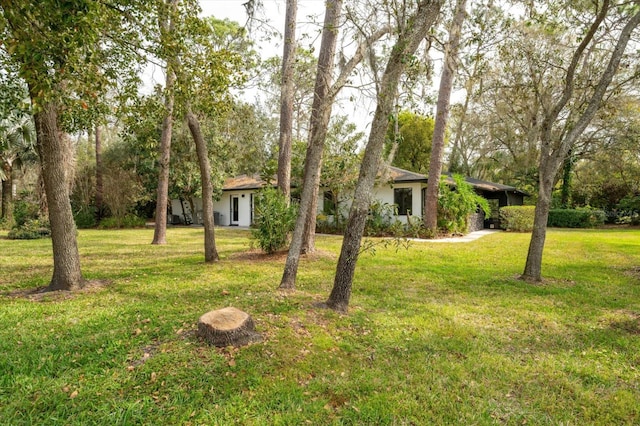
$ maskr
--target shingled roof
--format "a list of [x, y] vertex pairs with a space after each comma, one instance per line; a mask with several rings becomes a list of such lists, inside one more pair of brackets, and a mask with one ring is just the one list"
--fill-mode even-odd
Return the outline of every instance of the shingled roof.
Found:
[[[254, 190], [261, 189], [267, 184], [258, 174], [252, 175], [243, 174], [235, 177], [226, 179], [223, 186], [223, 191]], [[428, 179], [426, 175], [413, 172], [393, 166], [388, 166], [388, 174], [389, 180], [395, 183], [417, 182], [426, 183]], [[464, 179], [475, 188], [485, 191], [494, 192], [510, 192], [519, 193], [527, 196], [528, 194], [514, 187], [468, 177]], [[447, 177], [447, 182], [453, 185], [454, 183], [451, 173], [443, 173], [442, 175]], [[277, 179], [274, 177], [272, 185], [277, 185]]]

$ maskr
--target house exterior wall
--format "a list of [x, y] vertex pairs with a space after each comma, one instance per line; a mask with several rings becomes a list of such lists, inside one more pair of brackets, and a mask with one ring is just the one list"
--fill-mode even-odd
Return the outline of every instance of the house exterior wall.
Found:
[[[247, 227], [251, 225], [253, 218], [253, 195], [256, 190], [245, 190], [241, 191], [229, 191], [222, 194], [221, 199], [213, 202], [214, 217], [218, 216], [219, 221], [215, 225], [226, 226], [238, 226]], [[202, 200], [199, 198], [194, 199], [195, 215], [191, 211], [189, 202], [185, 201], [183, 203], [185, 212], [194, 224], [202, 224]], [[179, 223], [183, 223], [183, 215], [180, 200], [171, 199], [172, 213], [174, 216], [178, 216]], [[232, 215], [232, 201], [234, 197], [238, 197], [238, 219], [237, 223], [231, 223]]]
[[[382, 203], [392, 205], [394, 204], [394, 189], [409, 188], [412, 190], [412, 199], [411, 216], [422, 216], [422, 184], [418, 182], [416, 183], [398, 183], [391, 186], [386, 185], [382, 187], [376, 187], [374, 190], [373, 197]], [[396, 220], [406, 224], [407, 220], [406, 215], [395, 216]]]

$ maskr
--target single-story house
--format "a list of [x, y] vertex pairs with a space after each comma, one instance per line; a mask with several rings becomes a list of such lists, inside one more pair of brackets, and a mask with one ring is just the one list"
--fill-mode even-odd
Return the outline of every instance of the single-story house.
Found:
[[[374, 190], [374, 198], [381, 203], [396, 206], [396, 220], [407, 223], [407, 215], [422, 216], [428, 176], [391, 166]], [[241, 175], [226, 180], [222, 189], [222, 197], [214, 203], [214, 217], [216, 225], [225, 226], [250, 226], [253, 222], [254, 194], [267, 184], [257, 175], [251, 176]], [[479, 195], [485, 197], [496, 212], [501, 206], [522, 205], [526, 193], [514, 187], [466, 177], [467, 182], [471, 184]], [[172, 202], [172, 223], [201, 223], [202, 205], [200, 198], [193, 200], [195, 215], [191, 212], [190, 204], [175, 198]], [[319, 201], [317, 214], [333, 215], [330, 209], [335, 203], [330, 192], [321, 189], [321, 196], [324, 200]], [[488, 218], [473, 228], [494, 227], [496, 222], [492, 218]], [[339, 201], [343, 209], [349, 209], [349, 200], [345, 198]], [[453, 180], [449, 174], [443, 174], [452, 184]]]

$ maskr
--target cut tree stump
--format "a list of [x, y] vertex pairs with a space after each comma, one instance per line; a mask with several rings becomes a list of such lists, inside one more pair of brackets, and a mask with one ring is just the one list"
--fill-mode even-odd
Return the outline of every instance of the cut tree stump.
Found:
[[262, 336], [255, 331], [255, 326], [253, 320], [250, 315], [234, 307], [229, 307], [218, 310], [211, 311], [199, 317], [197, 335], [208, 343], [219, 347], [234, 346], [241, 346], [262, 340]]

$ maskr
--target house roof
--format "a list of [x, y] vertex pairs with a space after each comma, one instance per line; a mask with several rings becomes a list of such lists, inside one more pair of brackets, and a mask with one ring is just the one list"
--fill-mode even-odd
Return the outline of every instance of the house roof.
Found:
[[[489, 192], [512, 192], [524, 195], [530, 195], [512, 186], [505, 185], [473, 178], [469, 177], [465, 177], [465, 181], [471, 185], [476, 189]], [[389, 176], [394, 183], [403, 182], [422, 182], [426, 183], [428, 179], [426, 175], [413, 172], [393, 166], [389, 166]], [[451, 173], [443, 172], [442, 175], [446, 177], [447, 183], [454, 184], [454, 181]]]
[[223, 186], [223, 191], [243, 190], [260, 189], [264, 187], [266, 183], [258, 174], [249, 176], [249, 175], [244, 174], [238, 176], [226, 179]]
[[[223, 191], [254, 190], [261, 189], [267, 184], [258, 174], [252, 175], [243, 174], [235, 177], [226, 179], [223, 186]], [[428, 179], [426, 175], [399, 168], [394, 166], [388, 166], [388, 173], [389, 180], [395, 183], [406, 182], [417, 182], [426, 183]], [[465, 176], [465, 180], [475, 188], [481, 190], [491, 192], [512, 192], [524, 195], [528, 194], [511, 186], [481, 180]], [[442, 175], [447, 177], [447, 183], [454, 184], [451, 173], [443, 173]], [[274, 185], [276, 185], [276, 178], [274, 177]]]

